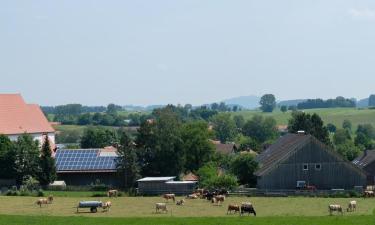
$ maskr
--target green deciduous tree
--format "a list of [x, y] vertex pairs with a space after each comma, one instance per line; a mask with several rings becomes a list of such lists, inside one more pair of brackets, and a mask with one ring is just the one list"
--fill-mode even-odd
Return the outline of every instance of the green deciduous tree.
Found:
[[274, 95], [272, 94], [266, 94], [262, 96], [260, 102], [259, 102], [261, 106], [261, 110], [264, 112], [272, 112], [276, 106], [276, 99]]
[[337, 129], [335, 125], [331, 123], [328, 123], [327, 126], [328, 131], [332, 133], [335, 133]]
[[245, 120], [243, 116], [241, 115], [235, 115], [233, 118], [235, 122], [236, 126], [238, 129], [242, 129], [245, 123]]
[[42, 146], [39, 162], [40, 171], [37, 178], [39, 182], [42, 186], [45, 186], [53, 182], [56, 178], [57, 177], [56, 172], [55, 161], [53, 157], [52, 156], [52, 152], [50, 142], [48, 137], [46, 134], [44, 142]]
[[140, 176], [140, 170], [139, 163], [137, 155], [137, 150], [135, 144], [131, 139], [128, 134], [124, 131], [120, 131], [120, 144], [118, 148], [118, 152], [119, 156], [116, 162], [118, 171], [120, 174], [124, 179], [124, 186], [127, 188], [131, 188], [135, 186], [136, 182], [136, 181]]
[[221, 113], [214, 116], [213, 115], [212, 121], [214, 125], [214, 129], [216, 137], [223, 143], [233, 140], [236, 134], [236, 125], [234, 121], [229, 113]]
[[258, 167], [258, 163], [254, 160], [254, 156], [249, 153], [245, 153], [247, 154], [239, 154], [232, 160], [231, 165], [231, 171], [234, 175], [238, 177], [240, 183], [243, 184], [247, 184], [252, 187], [255, 187], [257, 179], [254, 173]]
[[344, 120], [342, 126], [343, 129], [347, 129], [350, 133], [352, 129], [352, 124], [350, 120]]
[[208, 126], [206, 122], [196, 121], [198, 122], [191, 122], [187, 123], [182, 126], [181, 135], [183, 143], [183, 147], [185, 152], [185, 167], [184, 165], [186, 171], [196, 171], [213, 158], [214, 152], [214, 146], [209, 140], [212, 136], [208, 129]]
[[14, 178], [15, 174], [14, 167], [14, 146], [13, 144], [7, 136], [3, 135], [0, 134], [0, 179], [9, 179]]
[[335, 133], [333, 137], [333, 140], [335, 145], [339, 145], [343, 144], [352, 139], [350, 134], [348, 130], [346, 129], [338, 129]]
[[142, 168], [142, 175], [147, 176], [168, 176], [172, 175], [177, 176], [183, 171], [183, 167], [185, 163], [185, 157], [181, 135], [181, 123], [178, 118], [176, 113], [172, 111], [168, 106], [155, 112], [155, 120], [151, 122], [144, 122], [141, 126], [138, 133], [136, 143], [139, 150], [139, 156]]
[[250, 137], [254, 140], [261, 144], [268, 140], [272, 140], [276, 138], [277, 136], [276, 121], [271, 117], [267, 117], [265, 118], [259, 115], [255, 115], [252, 119], [246, 122], [242, 130], [243, 134], [246, 136]]
[[110, 146], [118, 142], [118, 138], [116, 133], [115, 131], [99, 127], [90, 127], [85, 130], [83, 135], [81, 139], [81, 147], [84, 148], [102, 148], [108, 146]]
[[329, 138], [329, 133], [327, 127], [324, 126], [323, 121], [318, 114], [315, 113], [312, 115], [297, 111], [292, 113], [292, 117], [289, 121], [288, 125], [288, 129], [290, 133], [296, 133], [301, 130], [305, 131], [308, 134], [310, 134], [322, 142], [328, 145], [331, 145], [331, 142]]
[[361, 150], [361, 149], [354, 144], [353, 141], [350, 140], [346, 141], [346, 142], [336, 146], [336, 148], [337, 152], [347, 159], [347, 160], [351, 161], [353, 160], [360, 154]]
[[286, 113], [288, 109], [286, 105], [282, 105], [280, 108], [281, 112], [285, 113], [285, 111]]
[[37, 177], [40, 172], [39, 163], [39, 143], [33, 140], [31, 136], [27, 134], [22, 134], [24, 135], [19, 136], [15, 145], [15, 156], [14, 154], [15, 162], [16, 180], [18, 184], [21, 184], [24, 178], [27, 176]]

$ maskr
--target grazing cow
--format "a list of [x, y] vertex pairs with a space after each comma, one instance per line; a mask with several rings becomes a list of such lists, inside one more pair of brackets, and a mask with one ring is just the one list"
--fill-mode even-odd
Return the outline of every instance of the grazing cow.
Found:
[[167, 213], [168, 212], [166, 203], [156, 203], [156, 213], [160, 212], [159, 211]]
[[328, 209], [331, 216], [333, 212], [336, 211], [339, 213], [343, 214], [343, 211], [341, 205], [336, 204], [332, 204], [328, 206]]
[[186, 197], [188, 199], [198, 199], [199, 198], [197, 194], [193, 193], [195, 194], [191, 194]]
[[352, 212], [356, 211], [357, 206], [357, 202], [355, 201], [350, 201], [348, 205], [347, 212]]
[[118, 190], [110, 190], [107, 192], [107, 196], [110, 197], [117, 197], [118, 195]]
[[215, 196], [216, 200], [222, 202], [226, 201], [225, 200], [225, 196], [223, 195], [219, 195]]
[[215, 195], [213, 192], [207, 192], [202, 196], [209, 201], [213, 200], [212, 199]]
[[48, 203], [48, 199], [44, 198], [40, 198], [42, 199], [38, 199], [36, 203], [38, 205], [41, 207], [43, 206], [41, 205], [47, 205]]
[[169, 199], [170, 199], [174, 200], [172, 201], [175, 202], [175, 194], [164, 194], [163, 196], [164, 200], [165, 198], [168, 203]]
[[366, 190], [365, 192], [364, 190], [364, 198], [369, 197], [375, 197], [375, 192], [373, 191]]
[[252, 204], [253, 203], [247, 202], [243, 202], [241, 205], [241, 214], [239, 215], [243, 215], [244, 213], [248, 213], [249, 216], [251, 213], [255, 215], [253, 216], [256, 216], [256, 212]]
[[51, 195], [47, 197], [49, 198], [46, 200], [48, 200], [48, 204], [52, 204], [52, 203], [54, 199], [55, 198]]
[[105, 210], [106, 212], [110, 211], [111, 205], [112, 207], [112, 202], [110, 201], [105, 202], [102, 206], [104, 212]]
[[240, 207], [239, 205], [229, 204], [228, 206], [227, 213], [228, 215], [228, 213], [231, 214], [233, 210], [234, 212], [235, 213], [240, 212]]
[[176, 205], [180, 206], [184, 205], [185, 201], [184, 199], [180, 199], [182, 200], [178, 200], [176, 203]]
[[217, 204], [215, 205], [218, 206], [220, 205], [221, 206], [222, 201], [219, 200], [221, 199], [216, 199], [218, 198], [214, 197], [211, 199], [211, 203], [213, 204]]

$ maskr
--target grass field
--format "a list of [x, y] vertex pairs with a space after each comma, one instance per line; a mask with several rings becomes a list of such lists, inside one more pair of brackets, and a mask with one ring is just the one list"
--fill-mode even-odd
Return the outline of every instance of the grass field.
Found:
[[50, 225], [48, 224], [59, 225], [122, 225], [126, 224], [133, 225], [195, 225], [199, 224], [206, 225], [285, 225], [371, 225], [375, 224], [375, 216], [353, 216], [349, 217], [335, 216], [313, 217], [269, 217], [257, 218], [245, 216], [243, 217], [236, 216], [230, 217], [211, 217], [193, 218], [189, 217], [185, 218], [170, 217], [160, 218], [100, 218], [78, 217], [65, 217], [33, 216], [20, 216], [0, 215], [0, 225]]
[[[350, 199], [340, 198], [304, 198], [300, 197], [278, 198], [266, 198], [258, 197], [250, 198], [230, 197], [220, 206], [214, 206], [206, 200], [196, 199], [198, 200], [188, 200], [184, 206], [177, 206], [171, 202], [168, 204], [169, 214], [155, 214], [155, 203], [160, 202], [164, 202], [161, 197], [120, 197], [112, 200], [113, 206], [109, 213], [102, 213], [100, 210], [97, 214], [85, 213], [76, 213], [76, 206], [80, 200], [97, 200], [106, 201], [108, 198], [76, 197], [56, 197], [53, 204], [39, 208], [34, 202], [39, 198], [31, 197], [6, 197], [4, 196], [0, 198], [0, 214], [13, 215], [53, 216], [77, 216], [100, 217], [202, 217], [219, 217], [226, 216], [226, 211], [228, 203], [235, 203], [239, 204], [245, 201], [251, 201], [254, 205], [257, 212], [257, 217], [270, 217], [279, 216], [283, 217], [314, 216], [327, 216], [328, 212], [327, 208], [329, 204], [340, 204], [345, 207]], [[373, 215], [375, 206], [375, 199], [356, 199], [358, 203], [358, 210], [353, 213], [345, 213], [345, 217], [365, 215]], [[88, 212], [88, 209], [82, 209], [82, 212]], [[234, 214], [227, 217], [236, 217]]]
[[[325, 124], [332, 123], [338, 127], [341, 127], [344, 120], [347, 119], [351, 121], [354, 129], [360, 124], [369, 123], [375, 126], [375, 110], [367, 109], [345, 108], [330, 108], [328, 109], [316, 109], [304, 110], [305, 112], [310, 113], [316, 113], [321, 116]], [[254, 111], [247, 111], [233, 112], [232, 115], [243, 115], [245, 119], [251, 119], [255, 115], [271, 116], [275, 118], [278, 125], [287, 125], [288, 121], [291, 117], [291, 111], [284, 113], [278, 110], [271, 113], [264, 113], [260, 111]]]
[[[73, 194], [69, 193], [71, 197], [59, 197], [55, 191], [55, 200], [53, 204], [39, 208], [34, 202], [39, 198], [31, 197], [0, 197], [0, 224], [14, 225], [23, 224], [47, 224], [60, 225], [91, 224], [89, 225], [104, 224], [114, 225], [121, 224], [144, 224], [151, 225], [155, 224], [176, 225], [202, 224], [209, 225], [243, 224], [260, 225], [375, 225], [375, 199], [356, 199], [358, 203], [358, 211], [351, 213], [345, 212], [343, 216], [339, 215], [329, 216], [327, 209], [328, 204], [340, 204], [345, 206], [350, 199], [344, 198], [309, 198], [299, 197], [277, 198], [268, 198], [256, 197], [252, 198], [240, 197], [228, 197], [222, 206], [214, 206], [206, 200], [188, 200], [184, 206], [176, 206], [173, 202], [168, 203], [169, 212], [166, 214], [156, 214], [154, 208], [155, 203], [160, 202], [165, 202], [159, 197], [122, 197], [111, 199], [113, 203], [111, 211], [106, 213], [99, 210], [97, 214], [89, 213], [87, 209], [81, 209], [81, 213], [77, 213], [75, 207], [80, 200], [100, 200], [105, 201], [109, 199], [105, 198], [95, 198], [85, 197], [89, 193], [84, 192], [80, 197], [76, 197], [80, 193]], [[251, 201], [254, 205], [257, 212], [257, 217], [249, 216], [227, 215], [226, 210], [228, 203], [235, 203], [239, 204], [244, 201]]]

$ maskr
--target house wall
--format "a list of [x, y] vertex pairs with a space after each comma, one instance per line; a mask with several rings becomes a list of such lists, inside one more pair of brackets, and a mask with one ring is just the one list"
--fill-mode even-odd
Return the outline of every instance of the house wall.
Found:
[[[38, 140], [38, 141], [40, 144], [41, 147], [44, 141], [44, 137], [45, 133], [31, 133], [33, 134], [29, 134], [33, 137], [34, 140]], [[7, 135], [11, 141], [17, 141], [18, 137], [22, 135], [23, 134], [15, 134], [13, 135]], [[48, 133], [49, 141], [50, 139], [51, 144], [55, 144], [55, 133]]]
[[71, 186], [85, 186], [93, 184], [95, 184], [98, 179], [102, 185], [103, 184], [104, 184], [108, 186], [115, 187], [121, 187], [121, 179], [117, 173], [113, 172], [108, 173], [104, 172], [100, 173], [57, 173], [58, 178], [56, 179], [65, 181], [66, 185]]
[[[297, 181], [305, 181], [309, 185], [313, 185], [322, 190], [337, 189], [352, 189], [356, 186], [364, 186], [366, 182], [366, 176], [357, 170], [349, 163], [340, 158], [339, 159], [329, 152], [331, 150], [325, 150], [324, 146], [315, 141], [311, 141], [301, 149], [291, 154], [286, 161], [280, 163], [273, 169], [269, 173], [264, 175], [258, 179], [258, 188], [265, 189], [295, 189]], [[315, 164], [321, 164], [321, 169], [319, 170], [315, 169]], [[308, 170], [304, 170], [304, 164], [308, 164]]]

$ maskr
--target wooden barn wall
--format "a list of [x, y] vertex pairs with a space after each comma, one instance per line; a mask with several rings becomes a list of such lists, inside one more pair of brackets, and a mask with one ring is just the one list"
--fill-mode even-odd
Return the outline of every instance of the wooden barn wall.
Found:
[[[337, 189], [353, 189], [354, 186], [363, 186], [366, 182], [366, 177], [357, 170], [350, 166], [348, 162], [338, 159], [327, 152], [326, 150], [322, 149], [322, 146], [312, 141], [293, 154], [285, 161], [277, 165], [272, 171], [258, 179], [258, 187], [262, 189], [295, 189], [297, 181], [302, 180], [306, 181], [307, 184], [316, 186], [317, 188], [322, 190]], [[315, 169], [315, 164], [320, 164], [322, 169], [318, 170]], [[308, 163], [308, 170], [303, 170], [303, 165]]]
[[370, 185], [375, 185], [375, 162], [373, 162], [369, 164], [363, 169], [368, 173], [367, 180], [367, 184]]
[[98, 180], [99, 180], [101, 184], [104, 184], [108, 186], [115, 187], [121, 187], [121, 180], [117, 173], [58, 173], [57, 175], [58, 179], [56, 180], [64, 180], [67, 185], [72, 186], [85, 186], [93, 184]]

